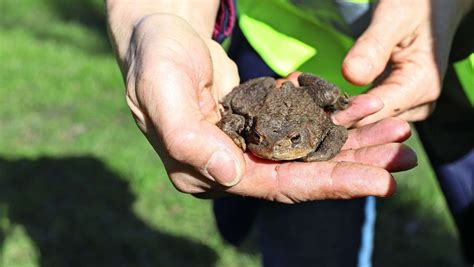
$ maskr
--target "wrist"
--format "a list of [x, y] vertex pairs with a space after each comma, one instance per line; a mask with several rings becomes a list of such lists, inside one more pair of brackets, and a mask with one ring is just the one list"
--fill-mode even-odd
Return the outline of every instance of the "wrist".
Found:
[[170, 15], [177, 16], [184, 20], [201, 36], [211, 38], [216, 18], [218, 8], [221, 0], [192, 0], [186, 1], [164, 0], [141, 0], [137, 1], [119, 0], [106, 0], [106, 7], [109, 33], [116, 53], [120, 60], [124, 58], [133, 32], [136, 26], [151, 16], [158, 15]]

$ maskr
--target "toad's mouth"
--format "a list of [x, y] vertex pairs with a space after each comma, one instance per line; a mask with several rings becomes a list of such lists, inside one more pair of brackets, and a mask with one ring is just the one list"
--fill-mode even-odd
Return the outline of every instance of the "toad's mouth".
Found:
[[313, 151], [311, 148], [293, 148], [286, 150], [278, 150], [259, 146], [250, 144], [248, 148], [252, 153], [258, 157], [270, 160], [277, 161], [285, 161], [294, 160], [302, 158], [306, 156]]

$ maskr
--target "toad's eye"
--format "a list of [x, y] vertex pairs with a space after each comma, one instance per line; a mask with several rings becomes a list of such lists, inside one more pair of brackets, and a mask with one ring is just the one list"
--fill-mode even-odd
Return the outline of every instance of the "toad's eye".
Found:
[[290, 137], [290, 141], [291, 141], [293, 145], [299, 144], [301, 141], [301, 135], [299, 134], [294, 134], [294, 135]]
[[250, 142], [256, 144], [260, 144], [262, 140], [262, 138], [258, 132], [255, 131], [251, 133], [250, 138]]

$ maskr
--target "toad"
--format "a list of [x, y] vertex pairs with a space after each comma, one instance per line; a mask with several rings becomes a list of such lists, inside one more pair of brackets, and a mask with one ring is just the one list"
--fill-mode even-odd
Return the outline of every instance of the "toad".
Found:
[[278, 161], [283, 160], [322, 161], [331, 159], [340, 151], [347, 138], [347, 131], [343, 126], [335, 125], [331, 120], [329, 114], [337, 110], [345, 109], [348, 105], [348, 96], [334, 85], [312, 74], [304, 73], [298, 77], [299, 88], [288, 81], [277, 87], [275, 79], [268, 77], [263, 77], [250, 80], [236, 87], [223, 99], [221, 112], [222, 118], [217, 124], [243, 151], [249, 150], [255, 155], [262, 158]]

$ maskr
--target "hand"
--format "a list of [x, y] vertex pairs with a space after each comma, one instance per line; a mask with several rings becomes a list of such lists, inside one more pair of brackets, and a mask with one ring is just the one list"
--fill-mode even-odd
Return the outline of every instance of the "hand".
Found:
[[217, 101], [229, 92], [239, 81], [236, 66], [227, 56], [221, 46], [210, 39], [200, 35], [184, 20], [176, 16], [160, 14], [148, 17], [138, 24], [132, 38], [127, 61], [127, 102], [138, 125], [160, 156], [164, 163], [171, 180], [178, 190], [189, 193], [200, 192], [200, 188], [211, 183], [231, 186], [237, 183], [243, 175], [245, 164], [242, 153], [227, 136], [215, 126], [219, 118]]
[[379, 0], [376, 5], [372, 21], [368, 28], [355, 44], [346, 57], [342, 69], [343, 73], [347, 80], [355, 84], [364, 85], [372, 82], [378, 77], [374, 88], [367, 93], [379, 97], [385, 105], [380, 111], [357, 122], [355, 126], [367, 124], [387, 117], [396, 116], [409, 121], [416, 121], [426, 119], [432, 111], [436, 100], [440, 96], [442, 81], [447, 63], [451, 43], [456, 29], [461, 19], [473, 6], [473, 0], [459, 0], [451, 1], [437, 0], [403, 1]]
[[[127, 93], [127, 102], [138, 125], [163, 160], [171, 182], [179, 191], [205, 197], [228, 193], [251, 196], [284, 202], [295, 202], [318, 199], [359, 197], [368, 195], [385, 196], [393, 192], [395, 184], [389, 172], [408, 169], [416, 165], [416, 156], [409, 148], [397, 143], [407, 138], [410, 133], [408, 125], [401, 120], [389, 119], [351, 131], [343, 151], [333, 161], [313, 163], [279, 163], [264, 161], [248, 154], [244, 155], [224, 133], [214, 125], [219, 117], [217, 101], [238, 84], [237, 71], [232, 61], [228, 59], [221, 47], [200, 31], [196, 31], [189, 23], [178, 16], [162, 13], [145, 17], [135, 24], [128, 44], [114, 34], [114, 24], [110, 23], [111, 33], [126, 81]], [[345, 113], [350, 114], [350, 109]]]
[[[395, 181], [389, 172], [406, 170], [416, 166], [416, 154], [407, 147], [399, 143], [407, 139], [411, 134], [409, 126], [405, 121], [395, 118], [388, 118], [372, 124], [349, 130], [349, 137], [341, 152], [332, 160], [324, 162], [273, 162], [258, 158], [249, 153], [245, 153], [246, 171], [244, 178], [239, 184], [229, 188], [215, 187], [195, 195], [199, 197], [213, 197], [228, 193], [249, 196], [287, 203], [294, 203], [312, 200], [356, 198], [370, 195], [379, 196], [389, 196], [394, 193], [396, 185]], [[366, 94], [352, 98], [348, 109], [335, 113], [340, 121], [345, 121], [344, 126], [349, 127], [353, 121], [359, 119], [355, 114], [364, 114], [369, 115], [380, 110], [382, 106], [378, 98]], [[300, 74], [295, 72], [287, 78], [297, 85], [297, 76]], [[285, 80], [278, 80], [276, 84], [280, 84]]]

